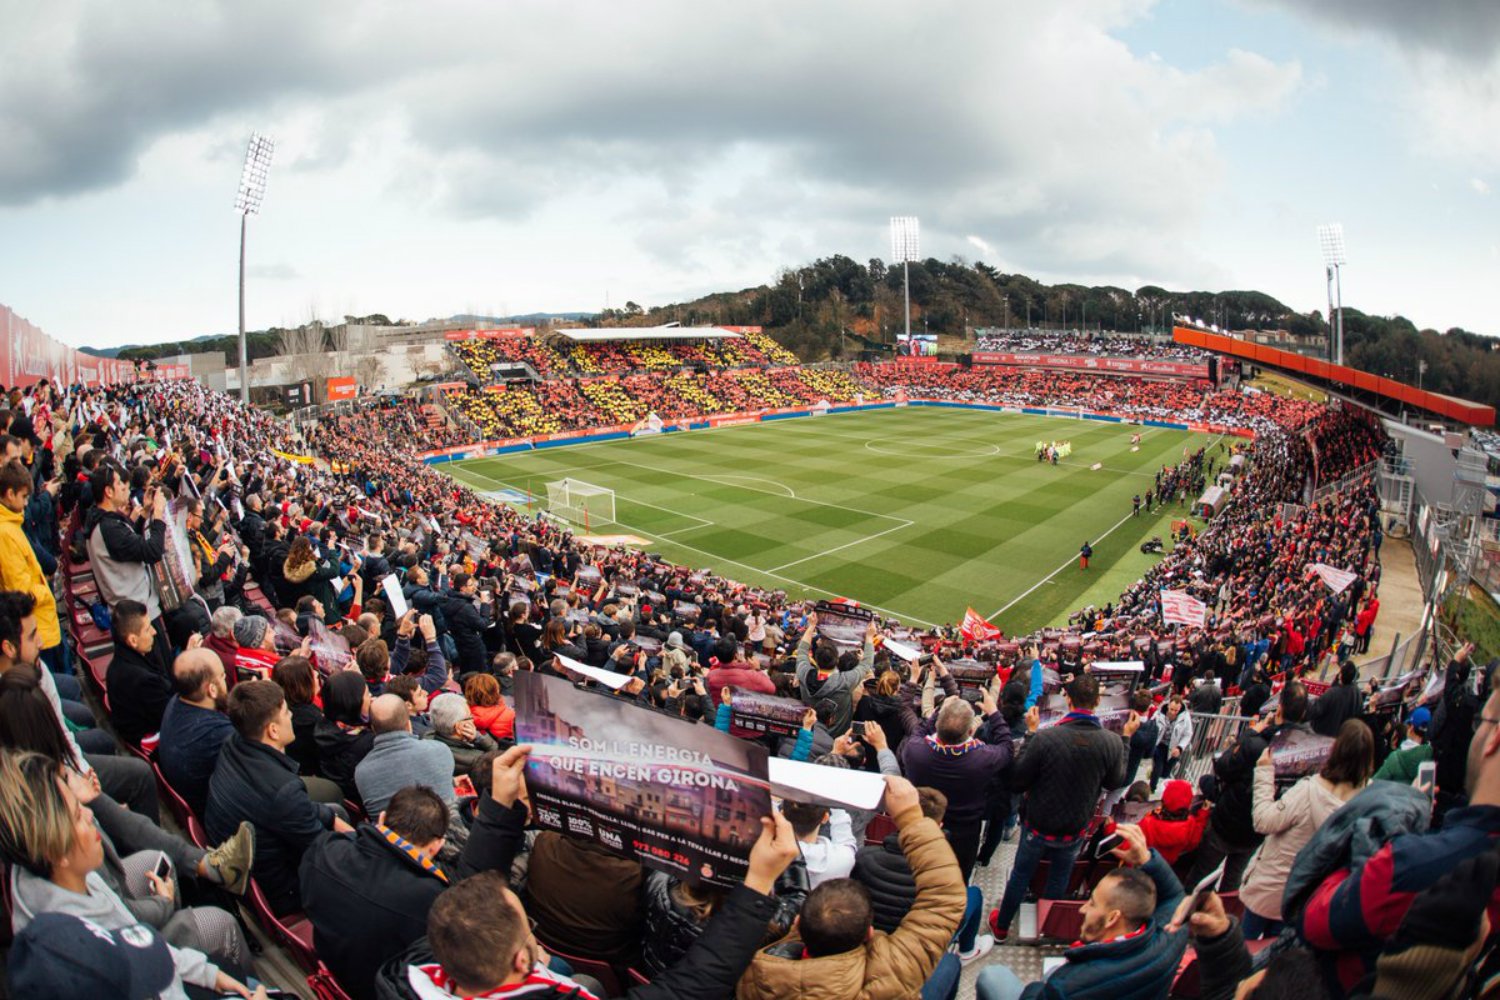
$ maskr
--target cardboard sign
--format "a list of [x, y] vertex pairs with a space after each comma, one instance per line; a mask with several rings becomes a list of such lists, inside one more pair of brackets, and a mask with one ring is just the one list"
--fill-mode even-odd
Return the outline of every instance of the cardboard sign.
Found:
[[740, 688], [731, 688], [731, 712], [730, 731], [734, 735], [746, 738], [753, 738], [768, 734], [795, 737], [801, 729], [801, 723], [809, 707], [799, 701]]
[[766, 748], [704, 726], [643, 708], [632, 701], [577, 688], [562, 678], [526, 671], [515, 677], [516, 739], [534, 746], [525, 773], [536, 825], [596, 843], [611, 851], [688, 881], [731, 887], [743, 879], [748, 867], [748, 852], [760, 833], [760, 818], [770, 814], [770, 786]]

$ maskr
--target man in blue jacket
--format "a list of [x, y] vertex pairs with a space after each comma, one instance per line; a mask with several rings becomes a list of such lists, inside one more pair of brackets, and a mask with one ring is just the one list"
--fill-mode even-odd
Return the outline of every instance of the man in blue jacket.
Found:
[[983, 969], [975, 983], [978, 1000], [1088, 1000], [1095, 997], [1116, 1000], [1166, 997], [1189, 939], [1186, 928], [1170, 931], [1166, 928], [1184, 894], [1180, 883], [1160, 854], [1146, 846], [1145, 834], [1136, 825], [1120, 825], [1115, 830], [1124, 839], [1114, 852], [1123, 865], [1100, 880], [1082, 909], [1083, 925], [1079, 940], [1064, 953], [1065, 963], [1036, 982], [1025, 984], [1006, 966], [995, 964]]

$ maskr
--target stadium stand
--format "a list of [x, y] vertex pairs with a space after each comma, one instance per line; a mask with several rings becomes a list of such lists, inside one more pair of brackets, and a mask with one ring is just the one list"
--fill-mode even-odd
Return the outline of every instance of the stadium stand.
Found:
[[[139, 965], [141, 995], [243, 992], [251, 958], [230, 912], [239, 904], [301, 967], [315, 996], [715, 996], [953, 996], [963, 964], [980, 961], [979, 997], [1019, 996], [1025, 983], [993, 947], [1020, 930], [984, 911], [1016, 912], [1028, 891], [1042, 898], [1037, 927], [1066, 943], [1062, 966], [1026, 996], [1229, 995], [1250, 969], [1250, 939], [1289, 923], [1267, 973], [1347, 991], [1362, 971], [1398, 983], [1416, 961], [1429, 981], [1456, 984], [1496, 879], [1482, 859], [1500, 828], [1500, 757], [1451, 729], [1437, 759], [1473, 797], [1433, 834], [1400, 791], [1365, 785], [1394, 728], [1421, 738], [1411, 706], [1366, 711], [1337, 686], [1309, 702], [1305, 679], [1376, 599], [1380, 580], [1378, 506], [1368, 465], [1385, 448], [1380, 425], [1359, 410], [1183, 383], [1026, 371], [860, 366], [853, 372], [805, 368], [762, 335], [698, 348], [697, 360], [749, 360], [753, 368], [682, 370], [688, 349], [567, 352], [518, 340], [462, 341], [454, 347], [473, 371], [521, 360], [545, 377], [447, 397], [485, 435], [537, 434], [631, 419], [884, 395], [1091, 408], [1251, 429], [1224, 510], [1105, 607], [1080, 609], [1068, 627], [993, 639], [877, 621], [846, 661], [799, 602], [634, 550], [589, 545], [560, 524], [490, 502], [417, 458], [456, 432], [413, 402], [379, 401], [334, 412], [305, 434], [192, 381], [97, 389], [46, 385], [8, 394], [0, 459], [0, 688], [0, 853], [9, 867], [10, 983], [15, 995], [125, 995], [112, 976], [121, 940], [156, 957]], [[506, 701], [517, 671], [561, 672], [562, 656], [634, 674], [614, 697], [691, 722], [730, 725], [715, 679], [798, 698], [808, 707], [791, 756], [889, 775], [881, 807], [859, 814], [794, 802], [761, 834], [743, 887], [708, 891], [549, 830], [529, 839], [524, 757]], [[1392, 843], [1306, 871], [1299, 912], [1258, 912], [1290, 876], [1252, 862], [1244, 901], [1234, 890], [1274, 808], [1275, 779], [1256, 763], [1277, 733], [1321, 729], [1342, 712], [1327, 765], [1287, 782], [1287, 802], [1339, 793]], [[1100, 679], [1086, 663], [1129, 659], [1145, 665], [1122, 736], [1100, 726]], [[1201, 448], [1153, 484], [1160, 502], [1196, 495], [1230, 454]], [[1170, 923], [1188, 873], [1221, 856], [1239, 867], [1187, 924]], [[1168, 863], [1144, 832], [1208, 807], [1203, 843]], [[1154, 777], [1211, 778], [1164, 801], [1115, 803], [1147, 759]], [[1020, 822], [1003, 901], [964, 883]], [[1208, 606], [1204, 628], [1162, 626], [1158, 594], [1174, 588]], [[128, 747], [111, 736], [112, 712], [139, 718], [156, 705], [159, 731]], [[184, 908], [144, 873], [165, 853], [194, 904]], [[987, 686], [974, 703], [958, 695], [958, 660], [977, 662]], [[1334, 594], [1310, 568], [1324, 561], [1355, 567], [1354, 584]], [[1254, 728], [1233, 710], [1258, 688], [1279, 702]], [[1305, 820], [1294, 833], [1323, 858], [1336, 831]], [[206, 773], [202, 815], [169, 777]], [[534, 594], [512, 605], [478, 596], [521, 579]], [[898, 637], [936, 658], [906, 666], [885, 643]], [[381, 582], [390, 573], [414, 615], [396, 619]], [[117, 684], [116, 661], [144, 669], [155, 686]], [[1224, 682], [1224, 704], [1208, 706], [1199, 682], [1211, 671]], [[1484, 703], [1448, 701], [1487, 722], [1500, 708], [1500, 692]], [[269, 680], [241, 679], [236, 664], [274, 658]], [[1449, 692], [1469, 690], [1465, 653], [1447, 668]], [[1352, 480], [1334, 495], [1306, 503], [1313, 481]], [[187, 840], [160, 826], [158, 801], [167, 801]], [[517, 896], [506, 889], [519, 854], [529, 872]], [[451, 775], [467, 772], [477, 794], [455, 795]], [[626, 377], [576, 380], [583, 364]], [[1094, 844], [1112, 829], [1122, 839], [1100, 858]], [[1043, 726], [1038, 701], [1069, 710]], [[1291, 829], [1268, 845], [1296, 855]]]

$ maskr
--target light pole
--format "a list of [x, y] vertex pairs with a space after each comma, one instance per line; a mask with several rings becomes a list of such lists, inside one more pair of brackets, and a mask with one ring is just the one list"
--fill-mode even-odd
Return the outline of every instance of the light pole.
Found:
[[251, 133], [234, 207], [241, 216], [239, 266], [238, 307], [240, 397], [243, 403], [249, 404], [248, 352], [245, 325], [245, 255], [247, 220], [249, 215], [258, 213], [264, 195], [268, 172], [274, 150], [274, 140], [259, 133]]
[[[1328, 283], [1331, 344], [1331, 352], [1335, 364], [1343, 365], [1343, 339], [1341, 285], [1341, 267], [1347, 263], [1345, 242], [1343, 228], [1339, 222], [1317, 226], [1317, 231]], [[1335, 294], [1337, 311], [1335, 322]]]
[[919, 221], [916, 216], [890, 217], [890, 231], [893, 260], [903, 262], [905, 328], [906, 336], [909, 343], [911, 330], [910, 311], [909, 262], [920, 260], [919, 251]]

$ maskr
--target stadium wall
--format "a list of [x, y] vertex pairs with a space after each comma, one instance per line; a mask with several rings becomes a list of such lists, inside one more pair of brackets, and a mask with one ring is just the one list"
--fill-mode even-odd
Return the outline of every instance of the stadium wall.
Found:
[[[824, 412], [837, 413], [899, 408], [909, 406], [959, 409], [1085, 420], [1234, 436], [1253, 439], [1254, 431], [1209, 424], [1165, 421], [1071, 408], [1035, 408], [917, 398], [831, 406]], [[427, 464], [440, 464], [518, 452], [629, 438], [633, 424], [611, 426], [525, 437], [493, 440], [417, 453], [416, 457]], [[701, 430], [814, 416], [813, 407], [792, 407], [716, 415], [702, 418], [665, 421], [662, 433]]]

